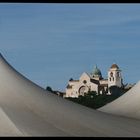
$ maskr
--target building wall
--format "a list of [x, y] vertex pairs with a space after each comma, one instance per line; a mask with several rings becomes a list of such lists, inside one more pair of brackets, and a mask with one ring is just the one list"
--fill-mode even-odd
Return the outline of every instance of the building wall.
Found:
[[[119, 70], [114, 69], [110, 69], [108, 73], [108, 87], [115, 86], [121, 87], [122, 85], [122, 80], [121, 82], [122, 78], [121, 75], [121, 71]], [[112, 77], [111, 75], [112, 72]], [[119, 76], [118, 77], [118, 75], [119, 75]]]
[[79, 81], [75, 82], [77, 81], [69, 81], [68, 83], [70, 87], [71, 85], [71, 88], [66, 88], [66, 93], [65, 97], [78, 97], [78, 94], [77, 89], [79, 85]]
[[94, 91], [98, 92], [98, 85], [93, 83], [90, 81], [90, 77], [87, 73], [83, 73], [79, 79], [79, 81], [75, 82], [77, 81], [68, 81], [70, 82], [68, 84], [73, 87], [69, 89], [70, 88], [66, 88], [66, 93], [65, 97], [73, 97], [74, 98], [80, 96], [78, 95], [83, 95], [84, 97], [84, 93], [82, 94], [79, 89], [83, 90], [82, 89], [82, 88], [86, 90], [84, 91], [88, 92], [90, 89], [90, 91]]
[[98, 94], [98, 85], [90, 82], [89, 86], [92, 88], [89, 90], [93, 91], [96, 91]]
[[108, 84], [108, 79], [104, 79], [99, 81], [101, 85], [106, 84]]
[[[99, 78], [96, 78], [97, 81], [99, 82], [99, 84], [95, 83], [97, 84], [93, 83], [96, 81], [91, 82], [91, 79], [96, 79], [84, 72], [80, 77], [79, 80], [77, 80], [69, 81], [68, 84], [72, 87], [70, 88], [66, 88], [66, 93], [65, 97], [71, 97], [75, 98], [74, 97], [78, 98], [79, 94], [84, 95], [85, 90], [86, 91], [88, 92], [88, 90], [92, 91], [96, 91], [98, 94], [102, 94], [103, 92], [107, 92], [108, 88], [115, 85], [119, 87], [123, 86], [122, 85], [122, 79], [121, 72], [120, 70], [115, 68], [115, 69], [113, 68], [108, 71], [108, 79], [105, 79], [99, 80]], [[113, 75], [111, 76], [110, 75], [111, 71]], [[110, 94], [108, 90], [108, 95]], [[119, 77], [118, 75], [119, 73]], [[110, 80], [111, 77], [111, 81]]]

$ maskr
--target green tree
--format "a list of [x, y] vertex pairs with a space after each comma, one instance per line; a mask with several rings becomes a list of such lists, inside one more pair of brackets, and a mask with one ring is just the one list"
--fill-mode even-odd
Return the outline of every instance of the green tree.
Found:
[[73, 81], [73, 78], [70, 78], [69, 81]]
[[110, 95], [102, 94], [96, 95], [98, 94], [94, 91], [91, 91], [86, 94], [84, 95], [86, 96], [81, 96], [81, 95], [77, 98], [72, 98], [70, 97], [66, 99], [68, 99], [79, 104], [95, 109], [99, 108], [107, 104], [108, 103], [109, 103], [118, 98], [118, 97], [122, 95], [121, 89], [120, 89], [117, 87], [113, 87], [111, 88], [112, 94]]
[[118, 97], [122, 95], [123, 93], [123, 89], [116, 86], [111, 86], [109, 89], [111, 94], [114, 96], [117, 96]]
[[52, 88], [49, 86], [47, 86], [46, 89], [48, 91], [53, 92]]

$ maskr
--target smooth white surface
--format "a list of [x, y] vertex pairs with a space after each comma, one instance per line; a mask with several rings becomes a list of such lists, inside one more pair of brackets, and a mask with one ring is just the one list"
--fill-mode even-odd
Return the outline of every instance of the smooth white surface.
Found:
[[12, 136], [10, 135], [17, 136], [22, 136], [23, 135], [16, 127], [13, 123], [3, 111], [0, 107], [0, 136]]
[[[1, 106], [0, 114], [0, 135], [3, 136], [9, 136], [9, 135], [13, 136], [17, 135], [28, 136], [98, 136], [103, 137], [107, 136], [118, 137], [125, 137], [140, 136], [140, 121], [138, 120], [115, 116], [91, 109], [72, 102], [52, 94], [46, 91], [29, 80], [23, 76], [14, 69], [6, 62], [2, 56], [0, 56], [0, 108]], [[4, 125], [5, 129], [2, 129]]]
[[124, 116], [133, 118], [140, 119], [140, 80], [135, 86], [126, 93], [117, 99], [110, 103], [98, 109], [99, 110], [103, 112], [105, 112], [121, 116]]

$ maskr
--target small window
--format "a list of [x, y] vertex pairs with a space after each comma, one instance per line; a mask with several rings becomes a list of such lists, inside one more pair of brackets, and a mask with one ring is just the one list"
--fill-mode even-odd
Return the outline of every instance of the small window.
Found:
[[110, 80], [111, 82], [111, 77]]
[[88, 82], [85, 80], [82, 82], [85, 84]]
[[118, 71], [117, 73], [117, 77], [120, 77], [120, 75]]
[[110, 76], [113, 77], [113, 72], [112, 73], [111, 71]]
[[114, 82], [114, 78], [113, 76], [113, 80]]

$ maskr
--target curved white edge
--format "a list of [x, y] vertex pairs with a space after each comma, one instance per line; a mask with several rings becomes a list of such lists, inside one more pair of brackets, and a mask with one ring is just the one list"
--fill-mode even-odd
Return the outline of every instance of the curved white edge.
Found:
[[[18, 135], [18, 131], [25, 136], [83, 136], [90, 137], [88, 136], [105, 137], [140, 137], [140, 121], [138, 120], [121, 117], [111, 115], [94, 110], [72, 102], [52, 94], [47, 94], [49, 93], [35, 84], [31, 81], [26, 78], [18, 72], [1, 56], [0, 59], [0, 107], [10, 122], [6, 121], [9, 124], [6, 126], [13, 124], [17, 130], [13, 131]], [[1, 129], [2, 127], [0, 119], [0, 134], [4, 134]]]

